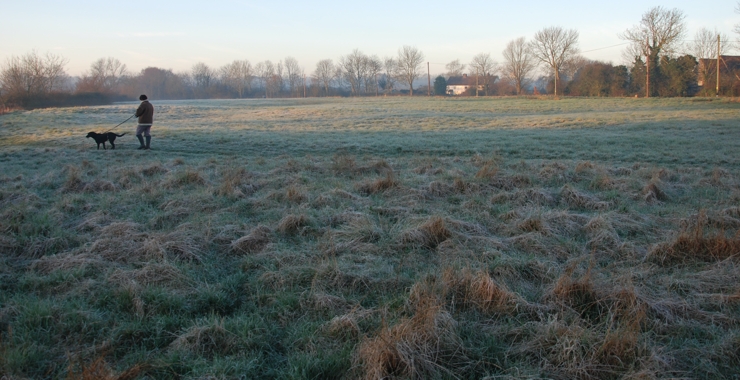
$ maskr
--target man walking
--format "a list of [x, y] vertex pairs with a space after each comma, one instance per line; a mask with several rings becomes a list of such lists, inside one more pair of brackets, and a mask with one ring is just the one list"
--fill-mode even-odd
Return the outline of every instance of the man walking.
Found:
[[[136, 132], [136, 136], [140, 143], [139, 150], [146, 149], [146, 150], [150, 149], [151, 136], [150, 131], [153, 121], [154, 107], [148, 100], [146, 95], [142, 94], [139, 98], [142, 102], [136, 111], [135, 116], [138, 117], [138, 124]], [[146, 144], [142, 135], [143, 134], [146, 139]]]

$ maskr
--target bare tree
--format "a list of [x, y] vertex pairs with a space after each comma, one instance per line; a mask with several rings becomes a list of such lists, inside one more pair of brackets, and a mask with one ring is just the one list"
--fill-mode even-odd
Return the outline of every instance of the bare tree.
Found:
[[502, 73], [516, 88], [517, 95], [521, 95], [523, 89], [529, 82], [528, 76], [536, 67], [536, 63], [535, 59], [529, 50], [524, 37], [519, 38], [508, 42], [506, 49], [503, 51], [504, 63], [502, 67]]
[[371, 92], [375, 92], [377, 96], [378, 88], [378, 76], [383, 69], [383, 64], [377, 56], [373, 55], [374, 56], [367, 57], [366, 64], [366, 68], [365, 87], [366, 91]]
[[212, 85], [215, 84], [216, 71], [204, 63], [200, 62], [194, 65], [191, 70], [191, 74], [196, 98], [197, 97], [205, 97]]
[[319, 84], [324, 88], [325, 95], [329, 96], [329, 87], [334, 79], [336, 69], [332, 60], [330, 59], [325, 59], [318, 62], [314, 73], [314, 77]]
[[394, 58], [390, 57], [385, 57], [383, 63], [384, 72], [383, 77], [385, 84], [384, 89], [387, 94], [392, 92], [395, 86], [397, 80], [398, 74], [398, 62]]
[[627, 50], [629, 54], [633, 54], [632, 59], [639, 56], [644, 56], [648, 65], [646, 86], [647, 90], [646, 96], [650, 96], [650, 78], [655, 76], [651, 73], [656, 72], [660, 54], [671, 55], [680, 47], [680, 43], [686, 32], [685, 16], [682, 11], [675, 8], [670, 10], [659, 6], [652, 8], [643, 15], [640, 23], [627, 30], [619, 36], [623, 39], [632, 43]]
[[250, 92], [254, 74], [251, 63], [247, 60], [236, 60], [231, 63], [221, 68], [221, 75], [223, 83], [237, 92], [239, 98], [243, 98], [244, 94]]
[[566, 79], [572, 80], [578, 71], [586, 66], [595, 62], [588, 59], [581, 55], [575, 55], [564, 63], [560, 72], [565, 75]]
[[713, 32], [705, 28], [702, 28], [696, 32], [693, 42], [689, 46], [691, 54], [695, 56], [698, 59], [716, 58], [718, 52], [717, 39], [718, 35], [720, 38], [719, 55], [725, 55], [732, 47], [729, 38], [726, 34], [717, 32], [716, 30]]
[[360, 94], [362, 90], [362, 85], [365, 84], [365, 80], [368, 70], [368, 57], [357, 49], [355, 49], [352, 53], [345, 56], [340, 57], [339, 66], [343, 71], [344, 76], [350, 85], [352, 93], [356, 95]]
[[[701, 62], [698, 66], [698, 80], [701, 86], [705, 84], [710, 77], [717, 73], [717, 66], [716, 59], [717, 55], [725, 55], [732, 46], [727, 35], [715, 31], [713, 32], [705, 28], [703, 28], [696, 32], [693, 42], [689, 46], [691, 53]], [[718, 46], [717, 39], [718, 35], [720, 40], [718, 52]], [[710, 59], [715, 62], [709, 63]]]
[[553, 71], [555, 82], [554, 93], [557, 97], [557, 92], [561, 67], [570, 59], [579, 53], [578, 45], [579, 33], [574, 29], [566, 30], [560, 27], [548, 27], [537, 32], [529, 45], [532, 55], [543, 64], [550, 67]]
[[302, 74], [302, 70], [296, 59], [292, 57], [287, 57], [284, 62], [285, 73], [289, 89], [291, 96], [296, 96], [303, 82]]
[[399, 74], [404, 83], [408, 84], [410, 91], [410, 96], [413, 96], [413, 81], [420, 76], [424, 57], [423, 53], [415, 47], [408, 46], [404, 46], [398, 50], [398, 56]]
[[[255, 70], [261, 81], [265, 92], [265, 97], [268, 98], [273, 97], [278, 94], [281, 88], [282, 78], [277, 74], [276, 65], [269, 60], [267, 60], [256, 64]], [[282, 66], [281, 62], [279, 65]]]
[[[738, 34], [740, 34], [740, 23], [734, 25], [734, 32]], [[735, 9], [735, 13], [736, 13], [740, 14], [740, 1], [737, 2]]]
[[448, 79], [451, 77], [458, 76], [462, 76], [463, 73], [466, 67], [466, 65], [465, 64], [461, 64], [459, 60], [457, 59], [452, 61], [445, 65], [445, 67], [447, 71], [446, 75]]
[[486, 97], [488, 94], [489, 86], [492, 79], [493, 73], [496, 69], [496, 64], [491, 57], [490, 53], [480, 53], [473, 58], [473, 59], [469, 64], [471, 71], [475, 73], [476, 77], [476, 96], [478, 96], [479, 85], [484, 87]]
[[42, 57], [37, 52], [33, 51], [25, 55], [18, 57], [14, 56], [10, 57], [0, 69], [0, 86], [3, 94], [14, 96], [30, 96], [46, 94], [59, 90], [63, 86], [67, 76], [65, 69], [68, 60], [60, 56], [49, 53]]
[[90, 71], [83, 74], [77, 84], [77, 92], [90, 92], [113, 93], [117, 90], [122, 78], [127, 75], [127, 70], [126, 65], [121, 63], [119, 60], [112, 57], [101, 58], [91, 64]]

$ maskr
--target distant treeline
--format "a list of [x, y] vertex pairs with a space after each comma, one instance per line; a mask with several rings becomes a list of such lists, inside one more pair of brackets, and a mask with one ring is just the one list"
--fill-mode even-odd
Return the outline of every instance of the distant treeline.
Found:
[[[97, 59], [81, 77], [69, 77], [64, 69], [68, 59], [48, 53], [44, 57], [34, 51], [20, 57], [12, 57], [0, 67], [0, 111], [15, 107], [25, 108], [104, 104], [119, 100], [135, 100], [142, 93], [154, 99], [274, 98], [291, 97], [410, 95], [501, 96], [535, 94], [553, 94], [561, 96], [638, 97], [716, 96], [737, 96], [740, 91], [740, 58], [725, 55], [732, 47], [727, 36], [702, 28], [689, 46], [681, 43], [686, 31], [685, 15], [679, 10], [654, 7], [644, 14], [640, 22], [619, 36], [630, 43], [624, 54], [630, 64], [620, 65], [587, 59], [580, 54], [577, 30], [554, 27], [542, 28], [529, 41], [522, 37], [510, 41], [503, 53], [503, 62], [496, 62], [489, 53], [479, 53], [468, 64], [455, 60], [446, 64], [446, 73], [434, 76], [432, 89], [428, 84], [428, 65], [422, 52], [413, 46], [402, 46], [396, 56], [381, 58], [356, 49], [336, 60], [326, 59], [319, 61], [313, 70], [308, 72], [291, 56], [277, 62], [266, 60], [253, 64], [247, 60], [236, 60], [217, 69], [198, 62], [188, 71], [175, 73], [171, 69], [148, 67], [137, 73], [128, 72], [125, 64], [112, 57]], [[718, 69], [720, 83], [717, 87]]]

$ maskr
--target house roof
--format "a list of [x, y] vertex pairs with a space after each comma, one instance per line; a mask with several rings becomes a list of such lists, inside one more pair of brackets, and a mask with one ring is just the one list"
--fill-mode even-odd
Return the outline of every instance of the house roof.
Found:
[[450, 86], [455, 86], [464, 85], [468, 86], [475, 85], [475, 78], [471, 77], [468, 77], [466, 73], [462, 76], [454, 76], [450, 77], [447, 81], [447, 85]]

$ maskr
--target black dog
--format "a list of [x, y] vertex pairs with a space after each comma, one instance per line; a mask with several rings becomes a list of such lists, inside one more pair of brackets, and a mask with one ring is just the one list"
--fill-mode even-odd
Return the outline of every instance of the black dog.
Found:
[[86, 137], [88, 138], [92, 137], [96, 141], [97, 145], [97, 149], [99, 149], [100, 144], [103, 143], [104, 151], [106, 148], [106, 144], [105, 146], [106, 141], [110, 142], [112, 149], [115, 149], [115, 145], [114, 142], [117, 137], [123, 137], [126, 133], [119, 135], [112, 132], [108, 132], [100, 134], [93, 132], [89, 132]]

